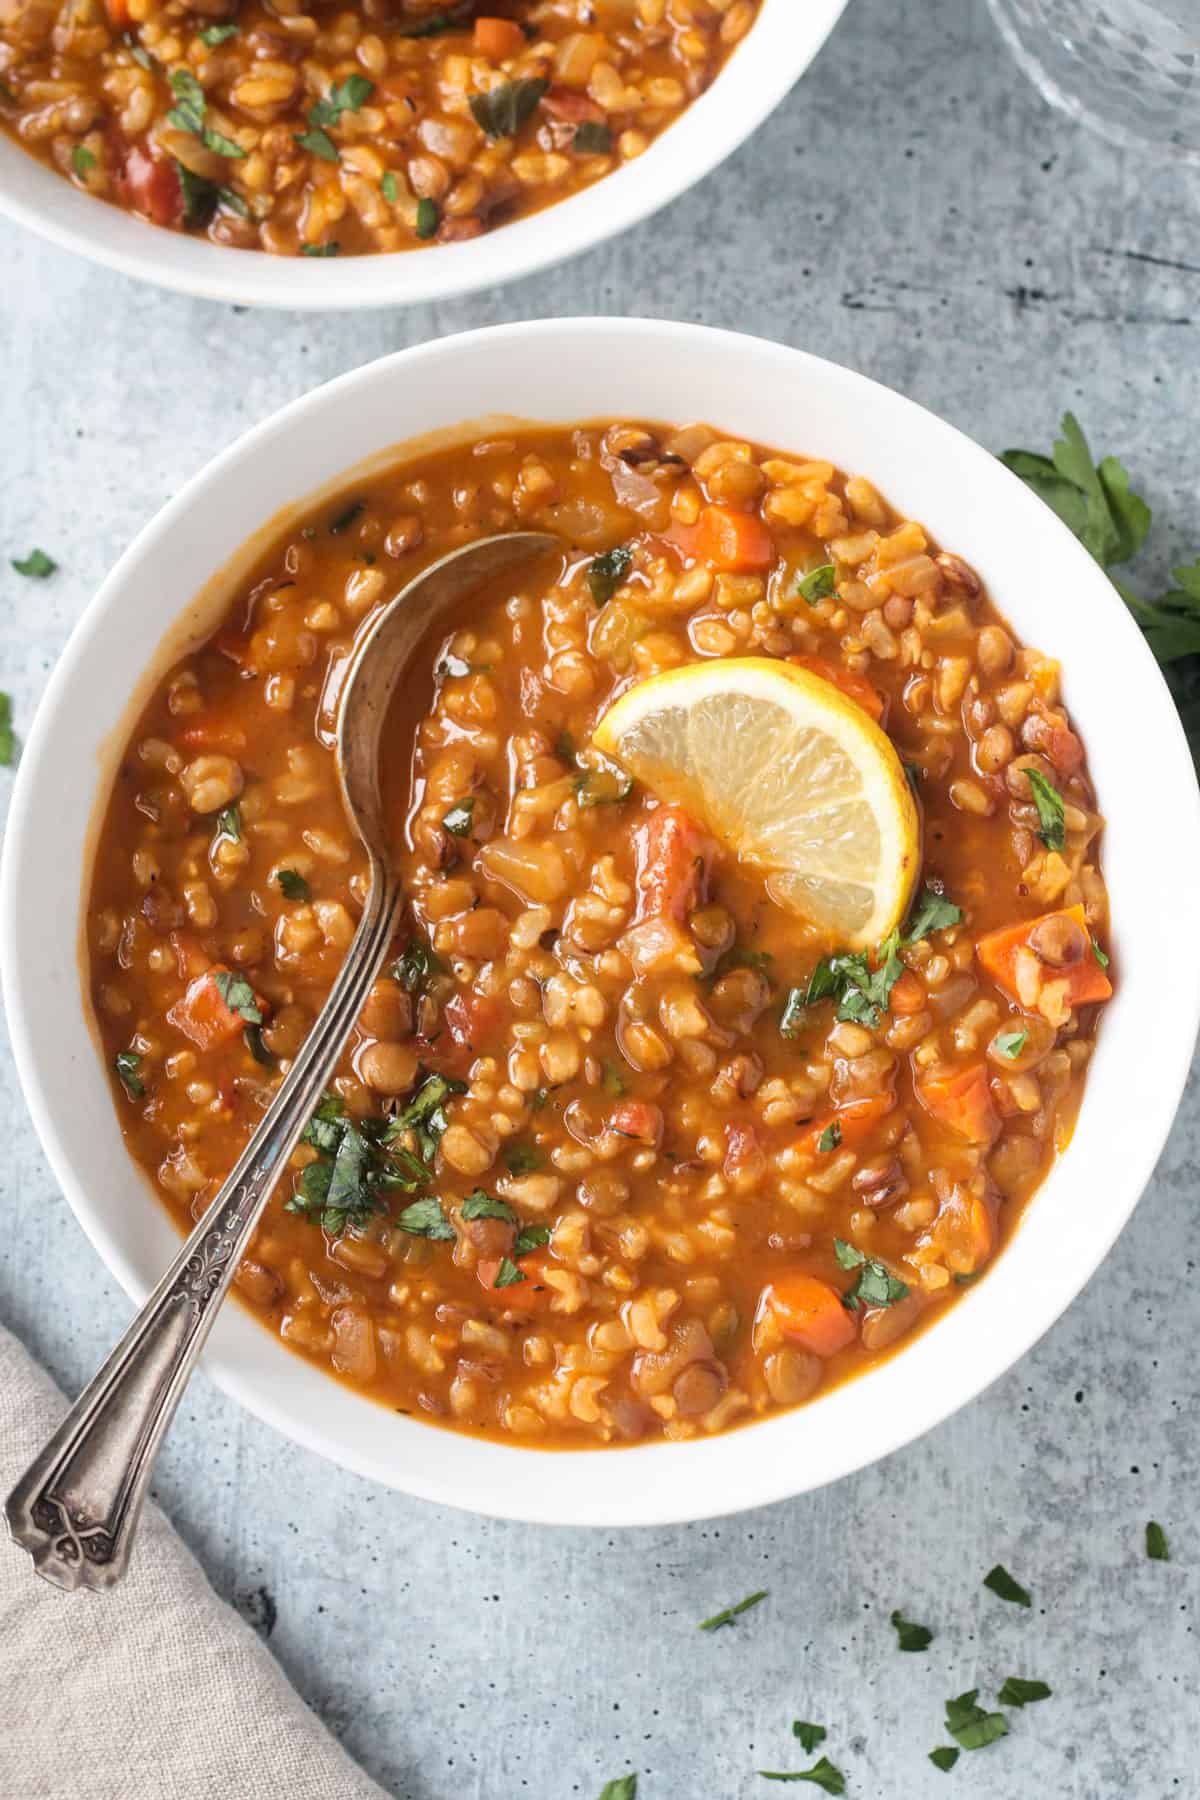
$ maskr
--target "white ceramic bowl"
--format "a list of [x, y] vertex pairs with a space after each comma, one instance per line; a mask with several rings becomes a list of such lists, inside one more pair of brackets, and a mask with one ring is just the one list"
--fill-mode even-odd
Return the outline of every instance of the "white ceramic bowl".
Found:
[[156, 517], [122, 558], [87, 610], [53, 674], [22, 757], [0, 885], [0, 954], [10, 1027], [29, 1108], [58, 1179], [93, 1244], [133, 1298], [142, 1300], [179, 1243], [175, 1230], [130, 1163], [87, 1021], [75, 959], [89, 824], [127, 730], [128, 706], [194, 596], [272, 516], [401, 440], [488, 414], [526, 413], [554, 423], [618, 415], [674, 422], [700, 417], [766, 444], [816, 455], [869, 477], [897, 506], [974, 565], [1021, 636], [1064, 662], [1066, 698], [1084, 737], [1107, 826], [1105, 854], [1119, 982], [1100, 1033], [1076, 1133], [994, 1270], [940, 1322], [892, 1360], [806, 1407], [716, 1439], [605, 1452], [535, 1452], [454, 1434], [386, 1412], [298, 1359], [238, 1306], [223, 1309], [205, 1361], [220, 1386], [284, 1433], [355, 1470], [427, 1499], [533, 1521], [618, 1526], [719, 1515], [813, 1488], [883, 1455], [929, 1428], [992, 1382], [1054, 1322], [1096, 1267], [1135, 1205], [1167, 1135], [1190, 1060], [1200, 1007], [1200, 965], [1183, 957], [1164, 994], [1161, 946], [1191, 941], [1200, 882], [1200, 799], [1177, 715], [1147, 647], [1109, 582], [1056, 517], [988, 453], [908, 400], [836, 365], [759, 340], [675, 323], [579, 319], [508, 326], [441, 340], [375, 363], [298, 400], [224, 452]]
[[807, 68], [836, 23], [848, 0], [763, 0], [761, 16], [712, 86], [636, 161], [568, 200], [473, 240], [412, 254], [322, 259], [286, 258], [222, 247], [201, 238], [158, 228], [114, 206], [92, 199], [0, 135], [0, 211], [57, 244], [122, 272], [186, 294], [232, 303], [324, 312], [433, 301], [497, 286], [572, 256], [649, 216], [713, 170], [761, 124]]

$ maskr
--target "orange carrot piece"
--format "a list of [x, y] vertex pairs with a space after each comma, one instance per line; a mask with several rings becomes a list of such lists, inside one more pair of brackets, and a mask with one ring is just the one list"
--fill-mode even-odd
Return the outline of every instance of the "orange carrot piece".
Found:
[[[242, 1033], [246, 1022], [241, 1015], [226, 1004], [215, 979], [217, 974], [228, 972], [219, 965], [214, 965], [190, 982], [185, 994], [167, 1013], [167, 1019], [200, 1049], [205, 1051], [230, 1041]], [[261, 1011], [266, 1004], [256, 995], [256, 1001]]]
[[930, 1115], [972, 1143], [985, 1144], [993, 1140], [1001, 1127], [992, 1099], [986, 1065], [979, 1062], [968, 1067], [928, 1077], [916, 1084], [916, 1093]]
[[[1083, 904], [1078, 904], [983, 935], [976, 944], [976, 954], [982, 968], [1011, 998], [1021, 1004], [1016, 971], [1018, 952], [1028, 947], [1031, 934], [1036, 927], [1053, 918], [1069, 919], [1089, 936]], [[1071, 1007], [1106, 1001], [1113, 994], [1112, 984], [1090, 948], [1079, 962], [1059, 968], [1046, 968], [1046, 982], [1066, 982]]]
[[884, 696], [865, 676], [842, 667], [831, 660], [817, 655], [810, 656], [796, 655], [788, 658], [789, 662], [829, 682], [866, 711], [877, 723], [882, 719], [886, 704]]
[[490, 16], [476, 17], [474, 32], [474, 47], [478, 53], [490, 59], [499, 61], [516, 56], [525, 46], [526, 38], [519, 25], [507, 19]]
[[634, 831], [637, 860], [638, 920], [668, 916], [680, 921], [698, 904], [705, 886], [713, 845], [682, 806], [660, 804]]
[[702, 509], [694, 537], [694, 554], [717, 570], [731, 572], [745, 572], [768, 569], [776, 559], [776, 547], [770, 531], [758, 515], [723, 505], [713, 504]]
[[870, 1134], [872, 1127], [894, 1107], [895, 1101], [892, 1093], [888, 1093], [848, 1102], [811, 1124], [801, 1136], [797, 1148], [817, 1155], [823, 1133], [832, 1126], [837, 1126], [837, 1143], [831, 1148], [854, 1147], [862, 1143]]
[[497, 1288], [496, 1281], [501, 1269], [501, 1259], [480, 1259], [476, 1266], [477, 1277], [494, 1301], [506, 1308], [519, 1311], [533, 1311], [550, 1299], [550, 1290], [542, 1280], [549, 1260], [546, 1252], [536, 1252], [521, 1258], [517, 1265], [526, 1279]]
[[890, 1010], [898, 1016], [911, 1016], [922, 1011], [926, 1004], [926, 992], [921, 982], [912, 971], [906, 970], [892, 986], [890, 997]]
[[784, 1336], [819, 1356], [829, 1358], [856, 1338], [856, 1327], [838, 1292], [823, 1280], [799, 1271], [794, 1271], [776, 1278], [764, 1291], [763, 1304], [771, 1309]]

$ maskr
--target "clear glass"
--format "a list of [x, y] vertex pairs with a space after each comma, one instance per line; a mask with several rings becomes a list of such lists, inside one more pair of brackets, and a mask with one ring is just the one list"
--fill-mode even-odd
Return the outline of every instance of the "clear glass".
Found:
[[1118, 144], [1152, 151], [1161, 156], [1200, 164], [1200, 0], [988, 0], [995, 22], [1022, 69], [1048, 101]]

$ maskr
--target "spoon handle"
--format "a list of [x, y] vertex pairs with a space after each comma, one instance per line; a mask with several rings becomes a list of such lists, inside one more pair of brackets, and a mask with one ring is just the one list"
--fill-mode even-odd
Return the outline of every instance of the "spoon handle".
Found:
[[120, 1341], [10, 1494], [4, 1509], [12, 1539], [30, 1552], [39, 1575], [62, 1588], [104, 1590], [119, 1581], [127, 1568], [132, 1542], [157, 1451], [264, 1206], [319, 1099], [390, 944], [401, 901], [400, 887], [388, 868], [374, 862], [366, 905], [351, 947], [326, 1002], [272, 1104], [214, 1200]]

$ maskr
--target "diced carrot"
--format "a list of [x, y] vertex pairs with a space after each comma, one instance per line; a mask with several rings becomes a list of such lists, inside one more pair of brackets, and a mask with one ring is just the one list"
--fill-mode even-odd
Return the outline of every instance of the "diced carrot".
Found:
[[817, 655], [809, 656], [793, 655], [787, 661], [829, 682], [866, 711], [877, 723], [882, 719], [886, 704], [884, 696], [865, 676], [840, 666], [831, 660]]
[[926, 1004], [926, 991], [918, 978], [912, 971], [906, 970], [895, 982], [891, 989], [889, 1004], [891, 1012], [899, 1016], [912, 1016], [922, 1011]]
[[777, 1278], [764, 1290], [763, 1302], [774, 1314], [784, 1336], [801, 1345], [817, 1356], [828, 1357], [847, 1346], [856, 1337], [856, 1326], [837, 1291], [823, 1280], [796, 1270]]
[[218, 714], [198, 715], [177, 734], [177, 742], [181, 748], [194, 752], [217, 752], [233, 756], [246, 752], [248, 741], [245, 731], [231, 720]]
[[660, 1107], [651, 1103], [637, 1100], [621, 1101], [609, 1115], [609, 1128], [621, 1136], [656, 1147], [661, 1141], [663, 1130], [663, 1115]]
[[[205, 1051], [232, 1040], [243, 1032], [246, 1023], [241, 1014], [229, 1007], [222, 996], [215, 977], [220, 973], [228, 973], [219, 965], [214, 965], [190, 982], [184, 996], [167, 1012], [167, 1019], [199, 1048]], [[255, 995], [260, 1010], [265, 1010], [265, 1002]]]
[[799, 1140], [797, 1148], [813, 1154], [819, 1153], [820, 1140], [828, 1128], [836, 1126], [837, 1143], [830, 1148], [855, 1147], [865, 1141], [874, 1125], [895, 1106], [894, 1096], [891, 1092], [845, 1103], [809, 1126]]
[[520, 1258], [516, 1265], [522, 1272], [524, 1280], [497, 1288], [496, 1283], [502, 1265], [500, 1259], [480, 1259], [476, 1266], [477, 1278], [497, 1304], [515, 1311], [533, 1311], [550, 1300], [551, 1292], [543, 1278], [550, 1259], [547, 1252], [539, 1251]]
[[129, 149], [117, 184], [130, 207], [150, 218], [155, 224], [176, 227], [182, 225], [184, 212], [181, 181], [176, 163], [163, 157], [154, 156], [140, 145], [134, 145]]
[[776, 557], [776, 547], [770, 531], [759, 515], [723, 505], [711, 504], [703, 509], [698, 520], [694, 542], [694, 554], [717, 570], [731, 572], [747, 572], [770, 568]]
[[1078, 962], [1044, 969], [1047, 983], [1065, 983], [1068, 1003], [1073, 1007], [1106, 1001], [1113, 993], [1112, 985], [1091, 948], [1085, 912], [1082, 903], [985, 934], [977, 941], [976, 954], [982, 969], [1018, 1004], [1027, 1005], [1028, 996], [1022, 997], [1018, 983], [1018, 958], [1021, 950], [1031, 949], [1030, 938], [1035, 928], [1055, 919], [1070, 920], [1083, 934], [1089, 945]]
[[516, 56], [525, 46], [527, 40], [520, 26], [507, 19], [490, 16], [476, 17], [474, 29], [474, 47], [479, 54], [497, 61]]
[[666, 915], [680, 921], [698, 905], [705, 888], [713, 847], [711, 842], [681, 806], [660, 804], [634, 831], [638, 896], [637, 921]]
[[992, 1100], [986, 1065], [978, 1062], [965, 1068], [927, 1077], [916, 1084], [917, 1095], [930, 1115], [972, 1143], [987, 1144], [994, 1139], [1001, 1126]]

